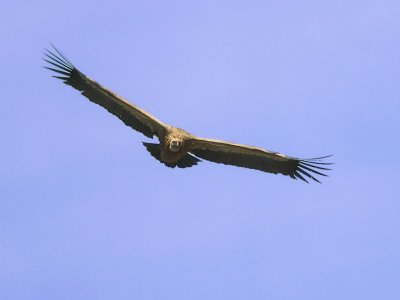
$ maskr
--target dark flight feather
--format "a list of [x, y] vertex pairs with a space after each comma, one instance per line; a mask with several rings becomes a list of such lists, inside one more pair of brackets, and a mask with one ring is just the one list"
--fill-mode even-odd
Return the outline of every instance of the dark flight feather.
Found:
[[69, 85], [80, 91], [82, 95], [89, 99], [91, 101], [103, 107], [116, 116], [128, 126], [142, 133], [147, 137], [160, 136], [165, 129], [164, 124], [146, 112], [131, 104], [121, 97], [110, 91], [80, 72], [63, 54], [54, 47], [55, 53], [48, 50], [44, 55], [48, 58], [44, 58], [45, 61], [56, 68], [46, 66], [45, 68], [57, 73], [66, 76], [52, 76], [54, 77], [63, 80], [65, 84]]
[[308, 183], [306, 177], [320, 183], [320, 181], [310, 173], [317, 174], [321, 176], [328, 176], [316, 170], [317, 169], [330, 170], [327, 168], [322, 168], [315, 165], [320, 160], [328, 157], [312, 159], [302, 159], [291, 157], [278, 153], [250, 146], [225, 142], [225, 141], [214, 140], [208, 139], [196, 138], [191, 140], [189, 148], [189, 152], [200, 158], [214, 162], [248, 168], [276, 174], [280, 174], [287, 175], [294, 179], [300, 179]]

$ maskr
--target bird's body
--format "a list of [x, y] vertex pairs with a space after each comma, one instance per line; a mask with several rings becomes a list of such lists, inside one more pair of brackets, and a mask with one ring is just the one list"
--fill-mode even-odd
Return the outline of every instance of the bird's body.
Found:
[[168, 125], [99, 84], [82, 73], [64, 56], [56, 48], [54, 53], [47, 50], [45, 61], [52, 65], [47, 68], [62, 76], [55, 76], [67, 84], [80, 91], [82, 95], [91, 101], [103, 107], [123, 121], [127, 125], [140, 132], [149, 138], [158, 137], [159, 143], [143, 143], [152, 156], [168, 167], [175, 167], [184, 168], [193, 166], [200, 162], [200, 158], [214, 162], [254, 169], [271, 173], [287, 175], [294, 179], [298, 178], [307, 182], [305, 176], [318, 182], [314, 174], [327, 176], [320, 171], [329, 169], [324, 166], [329, 164], [320, 160], [326, 157], [308, 159], [301, 159], [266, 150], [260, 148], [217, 140], [201, 138], [191, 134], [182, 129]]
[[[161, 153], [160, 154], [161, 160], [171, 165], [175, 164], [187, 154], [189, 150], [187, 141], [194, 137], [190, 134], [182, 129], [170, 126], [168, 126], [165, 135], [159, 138], [160, 144], [160, 149]], [[178, 143], [175, 147], [175, 150], [172, 146], [174, 142]]]

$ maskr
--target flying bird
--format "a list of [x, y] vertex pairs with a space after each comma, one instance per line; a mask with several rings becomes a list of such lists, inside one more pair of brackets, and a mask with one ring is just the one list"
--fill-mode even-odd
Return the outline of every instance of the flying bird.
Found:
[[330, 169], [326, 166], [331, 164], [323, 161], [327, 156], [317, 158], [303, 159], [297, 158], [255, 147], [213, 139], [197, 137], [182, 129], [174, 127], [162, 122], [152, 115], [96, 82], [81, 72], [58, 50], [53, 45], [54, 51], [45, 50], [43, 59], [49, 64], [45, 68], [57, 73], [55, 77], [79, 91], [92, 102], [101, 106], [117, 117], [128, 126], [150, 138], [157, 137], [160, 143], [143, 142], [144, 146], [151, 155], [159, 161], [169, 167], [187, 168], [198, 164], [202, 159], [217, 163], [236, 166], [289, 176], [294, 179], [300, 179], [306, 182], [311, 179], [318, 182], [317, 175], [328, 176], [322, 172]]

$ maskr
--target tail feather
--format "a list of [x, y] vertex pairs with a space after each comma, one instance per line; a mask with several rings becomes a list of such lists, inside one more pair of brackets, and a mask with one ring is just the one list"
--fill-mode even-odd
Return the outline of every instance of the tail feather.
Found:
[[150, 143], [142, 142], [145, 147], [150, 154], [159, 161], [164, 164], [168, 167], [173, 168], [177, 167], [180, 168], [184, 168], [191, 167], [195, 165], [197, 165], [197, 163], [201, 161], [201, 160], [195, 157], [190, 154], [188, 154], [181, 159], [176, 163], [172, 164], [162, 161], [160, 153], [160, 145], [155, 143]]

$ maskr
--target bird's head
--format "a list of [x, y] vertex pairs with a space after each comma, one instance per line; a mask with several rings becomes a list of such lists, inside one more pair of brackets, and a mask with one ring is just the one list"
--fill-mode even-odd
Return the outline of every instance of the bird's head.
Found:
[[182, 139], [174, 138], [173, 140], [172, 138], [169, 144], [169, 149], [174, 152], [178, 152], [181, 148], [183, 144], [183, 140]]

